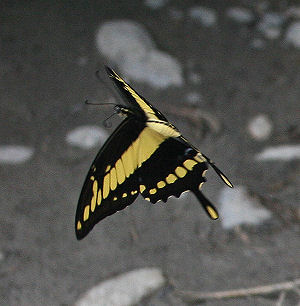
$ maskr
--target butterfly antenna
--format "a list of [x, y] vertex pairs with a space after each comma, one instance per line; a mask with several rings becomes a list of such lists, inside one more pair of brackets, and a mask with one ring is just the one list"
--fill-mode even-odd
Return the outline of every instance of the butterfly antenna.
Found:
[[[102, 74], [100, 70], [97, 70], [95, 74], [97, 78], [101, 83], [106, 84], [107, 84], [103, 78], [102, 79]], [[113, 98], [117, 101], [119, 100], [119, 97], [115, 91], [109, 86], [107, 86], [107, 87]], [[110, 77], [114, 75], [113, 69], [112, 71], [109, 67], [105, 66], [104, 67], [109, 76]]]
[[114, 110], [113, 114], [112, 114], [107, 118], [103, 121], [103, 124], [105, 128], [111, 128], [112, 124], [111, 121], [109, 121], [113, 116], [117, 114], [116, 110], [115, 112]]
[[90, 105], [101, 105], [99, 106], [111, 105], [115, 106], [118, 104], [114, 103], [110, 103], [110, 102], [105, 103], [91, 102], [87, 99], [85, 100], [85, 104]]

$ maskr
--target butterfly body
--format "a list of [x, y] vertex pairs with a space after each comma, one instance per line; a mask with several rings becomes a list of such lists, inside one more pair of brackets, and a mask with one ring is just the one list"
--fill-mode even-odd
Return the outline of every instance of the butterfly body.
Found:
[[199, 189], [205, 181], [204, 175], [210, 163], [228, 186], [232, 187], [232, 185], [223, 173], [206, 157], [183, 137], [176, 127], [167, 120], [164, 115], [141, 96], [111, 69], [107, 68], [108, 75], [113, 80], [125, 99], [127, 105], [116, 105], [115, 109], [118, 114], [125, 118], [109, 138], [100, 150], [90, 168], [81, 192], [75, 218], [75, 231], [78, 239], [84, 238], [99, 221], [133, 203], [139, 194], [152, 203], [161, 200], [165, 202], [171, 195], [179, 197], [182, 192], [190, 190], [194, 193], [208, 214], [213, 219], [218, 219], [218, 214], [215, 208], [204, 196]]

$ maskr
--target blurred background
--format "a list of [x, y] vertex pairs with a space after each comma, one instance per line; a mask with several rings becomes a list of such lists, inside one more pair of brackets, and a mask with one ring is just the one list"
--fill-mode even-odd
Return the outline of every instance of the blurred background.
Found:
[[[2, 1], [0, 5], [0, 180], [0, 305], [188, 305], [178, 293], [179, 289], [207, 292], [259, 286], [295, 280], [300, 277], [299, 207], [300, 197], [300, 72], [300, 7], [297, 1], [187, 1], [165, 0], [123, 1]], [[226, 187], [211, 169], [207, 174], [208, 181], [202, 189], [218, 208], [221, 216], [217, 222], [209, 220], [193, 195], [185, 194], [178, 199], [172, 198], [165, 204], [151, 205], [140, 197], [128, 208], [100, 222], [84, 240], [77, 242], [74, 230], [75, 210], [84, 179], [92, 161], [107, 137], [121, 121], [117, 118], [111, 118], [112, 128], [104, 128], [103, 121], [113, 112], [111, 107], [85, 105], [84, 101], [123, 103], [116, 95], [103, 69], [104, 65], [111, 66], [175, 124], [186, 138], [213, 160], [235, 185], [233, 191]], [[248, 296], [226, 300], [208, 300], [204, 305], [298, 305], [299, 293], [291, 289], [287, 294], [280, 291], [270, 296]], [[100, 80], [94, 76], [99, 69]]]

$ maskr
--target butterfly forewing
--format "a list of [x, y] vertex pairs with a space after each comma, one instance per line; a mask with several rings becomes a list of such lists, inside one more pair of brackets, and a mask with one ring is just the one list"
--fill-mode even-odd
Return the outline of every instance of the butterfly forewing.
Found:
[[81, 239], [86, 236], [96, 223], [102, 219], [131, 204], [136, 198], [138, 194], [138, 184], [136, 180], [135, 170], [138, 166], [137, 161], [132, 150], [127, 151], [137, 139], [140, 133], [143, 128], [143, 124], [130, 118], [123, 121], [115, 131], [109, 138], [97, 155], [88, 173], [82, 189], [76, 213], [76, 218], [75, 227], [77, 238]]

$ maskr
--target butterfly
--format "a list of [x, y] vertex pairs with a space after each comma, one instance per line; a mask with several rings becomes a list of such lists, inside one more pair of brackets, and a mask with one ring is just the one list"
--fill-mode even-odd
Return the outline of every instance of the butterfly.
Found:
[[201, 186], [206, 180], [204, 176], [209, 164], [229, 187], [233, 187], [232, 183], [216, 166], [211, 160], [185, 139], [177, 128], [167, 120], [163, 114], [139, 94], [114, 71], [106, 66], [108, 75], [120, 91], [127, 105], [115, 105], [115, 111], [125, 119], [119, 125], [105, 143], [98, 153], [89, 170], [80, 195], [75, 218], [75, 229], [77, 240], [85, 237], [99, 221], [133, 203], [140, 193], [145, 200], [155, 203], [161, 199], [165, 203], [170, 196], [179, 197], [184, 191], [191, 191], [197, 198], [210, 218], [218, 219], [218, 212], [211, 202], [206, 198], [200, 190]]

